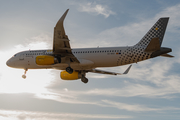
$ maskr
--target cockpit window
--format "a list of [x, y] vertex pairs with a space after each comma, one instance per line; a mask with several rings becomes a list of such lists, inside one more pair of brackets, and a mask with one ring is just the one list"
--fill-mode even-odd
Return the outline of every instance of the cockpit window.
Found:
[[16, 54], [12, 57], [14, 57], [18, 54]]

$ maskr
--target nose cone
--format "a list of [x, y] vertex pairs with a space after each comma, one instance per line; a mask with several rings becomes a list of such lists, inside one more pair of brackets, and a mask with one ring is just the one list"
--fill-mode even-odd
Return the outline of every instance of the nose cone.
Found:
[[10, 58], [6, 63], [7, 66], [12, 67], [14, 66], [12, 60]]
[[6, 63], [6, 65], [10, 67], [10, 62], [9, 59]]

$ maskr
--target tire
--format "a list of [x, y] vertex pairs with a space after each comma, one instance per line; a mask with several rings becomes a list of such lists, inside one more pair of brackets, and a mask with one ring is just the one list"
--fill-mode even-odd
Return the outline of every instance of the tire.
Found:
[[66, 73], [67, 71], [70, 75], [71, 74], [73, 73], [73, 69], [71, 67], [67, 67], [66, 69]]
[[86, 77], [82, 77], [81, 80], [83, 83], [88, 83], [88, 79]]

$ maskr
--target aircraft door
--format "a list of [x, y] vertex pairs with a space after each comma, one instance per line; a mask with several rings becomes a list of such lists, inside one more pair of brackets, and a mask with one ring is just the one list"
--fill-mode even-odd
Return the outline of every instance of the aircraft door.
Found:
[[19, 60], [24, 60], [24, 54], [21, 54], [19, 58]]

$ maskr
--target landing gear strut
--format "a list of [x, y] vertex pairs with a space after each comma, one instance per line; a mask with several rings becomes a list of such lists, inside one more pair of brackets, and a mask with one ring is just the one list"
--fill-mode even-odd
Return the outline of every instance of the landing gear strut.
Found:
[[26, 73], [28, 69], [25, 69], [25, 71], [23, 75], [22, 74], [22, 78], [26, 79]]
[[73, 69], [71, 67], [67, 67], [66, 69], [66, 73], [67, 71], [70, 75], [71, 74], [73, 73]]
[[81, 80], [83, 83], [88, 83], [88, 79], [84, 76], [86, 75], [82, 75]]

